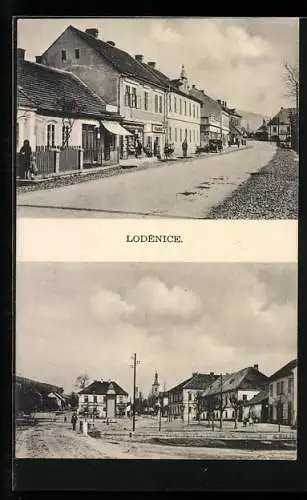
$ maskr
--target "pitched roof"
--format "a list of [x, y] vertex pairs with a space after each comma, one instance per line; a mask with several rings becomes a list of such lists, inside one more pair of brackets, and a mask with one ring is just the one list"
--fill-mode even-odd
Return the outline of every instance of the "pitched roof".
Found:
[[216, 101], [201, 90], [200, 90], [195, 87], [190, 90], [190, 95], [197, 97], [198, 99], [203, 105], [201, 112], [201, 116], [213, 116], [216, 118], [215, 119], [219, 120], [222, 108], [217, 101]]
[[106, 395], [109, 388], [110, 383], [112, 383], [116, 395], [128, 395], [128, 393], [121, 388], [115, 381], [98, 381], [96, 380], [88, 386], [82, 390], [77, 394], [93, 394], [95, 391], [95, 394], [100, 395]]
[[256, 404], [262, 403], [264, 401], [269, 398], [268, 390], [266, 387], [265, 389], [261, 391], [252, 398], [249, 400], [244, 402], [243, 405], [244, 406], [252, 406]]
[[221, 390], [221, 382], [222, 384], [222, 392], [227, 392], [242, 389], [249, 389], [260, 390], [264, 388], [267, 382], [268, 377], [263, 374], [256, 369], [252, 367], [247, 367], [236, 372], [229, 374], [222, 375], [222, 377], [218, 377], [214, 383], [212, 384], [204, 391], [203, 396], [213, 395], [219, 393]]
[[168, 391], [169, 392], [173, 391], [177, 391], [185, 389], [196, 389], [203, 390], [218, 376], [214, 375], [208, 374], [195, 373], [189, 378], [185, 380], [173, 388]]
[[99, 117], [108, 115], [114, 117], [115, 114], [105, 112], [106, 103], [92, 92], [80, 79], [71, 73], [63, 70], [59, 70], [51, 67], [25, 60], [18, 63], [17, 72], [17, 79], [18, 97], [24, 105], [31, 103], [32, 108], [34, 105], [39, 109], [45, 111], [59, 111], [58, 99], [70, 99], [74, 98], [80, 115], [87, 116], [87, 115]]
[[281, 108], [279, 112], [268, 122], [268, 126], [269, 125], [286, 124], [289, 123], [291, 114], [293, 114], [296, 112], [295, 108]]
[[56, 393], [62, 392], [62, 388], [58, 386], [35, 380], [24, 377], [18, 376], [16, 374], [15, 378], [15, 382], [16, 384], [30, 387], [30, 386], [34, 388], [40, 392], [47, 393], [54, 392], [58, 392]]
[[99, 39], [70, 25], [68, 29], [72, 31], [90, 46], [96, 53], [104, 58], [119, 72], [148, 82], [160, 87], [165, 86], [158, 77], [157, 77], [145, 67], [142, 63], [138, 61], [126, 52]]
[[23, 106], [25, 107], [36, 108], [36, 103], [29, 98], [24, 90], [19, 86], [17, 88], [17, 105], [18, 107]]
[[297, 359], [293, 359], [273, 374], [269, 379], [271, 381], [277, 380], [277, 379], [285, 377], [291, 374], [293, 369], [297, 367]]

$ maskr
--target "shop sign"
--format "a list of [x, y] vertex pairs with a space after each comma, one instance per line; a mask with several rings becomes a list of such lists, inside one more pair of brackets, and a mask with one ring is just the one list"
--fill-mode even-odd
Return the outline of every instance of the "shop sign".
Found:
[[164, 133], [164, 129], [163, 125], [152, 125], [152, 129], [153, 133]]

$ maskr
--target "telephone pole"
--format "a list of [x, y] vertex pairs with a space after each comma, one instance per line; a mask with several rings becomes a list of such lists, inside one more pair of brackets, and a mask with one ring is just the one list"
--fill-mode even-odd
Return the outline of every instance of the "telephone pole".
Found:
[[133, 431], [135, 431], [135, 408], [136, 390], [136, 368], [137, 364], [140, 364], [140, 360], [139, 362], [136, 358], [136, 353], [134, 353], [133, 357], [130, 359], [133, 359], [133, 365], [129, 365], [133, 368]]

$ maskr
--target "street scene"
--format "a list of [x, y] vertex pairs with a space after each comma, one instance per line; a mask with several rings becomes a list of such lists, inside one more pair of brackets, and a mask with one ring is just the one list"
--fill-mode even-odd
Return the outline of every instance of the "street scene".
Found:
[[297, 406], [297, 265], [282, 264], [108, 263], [25, 263], [17, 263], [17, 291], [15, 405], [15, 458], [56, 458], [236, 460], [296, 460]]
[[15, 165], [17, 217], [44, 218], [149, 218], [234, 219], [298, 219], [299, 119], [298, 20], [294, 18], [206, 19], [105, 18], [83, 19], [18, 19], [17, 46], [16, 158]]

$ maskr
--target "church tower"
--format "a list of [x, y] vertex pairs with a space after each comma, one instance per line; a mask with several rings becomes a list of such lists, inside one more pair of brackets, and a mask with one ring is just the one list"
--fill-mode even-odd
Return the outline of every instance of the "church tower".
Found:
[[152, 395], [154, 395], [158, 396], [159, 392], [159, 389], [160, 385], [158, 380], [158, 376], [157, 372], [155, 372], [154, 381], [154, 383], [152, 385]]
[[186, 71], [184, 65], [182, 65], [180, 76], [180, 86], [182, 91], [186, 93], [188, 93], [188, 80]]

